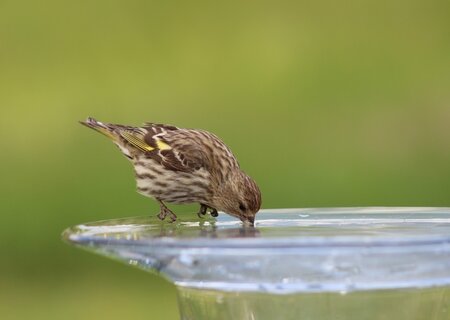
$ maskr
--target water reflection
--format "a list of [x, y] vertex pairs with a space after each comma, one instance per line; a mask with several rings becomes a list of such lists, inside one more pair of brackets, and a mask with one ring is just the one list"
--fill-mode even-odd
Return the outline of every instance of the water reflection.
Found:
[[207, 217], [203, 219], [199, 219], [196, 214], [188, 214], [173, 223], [166, 221], [161, 221], [155, 217], [136, 217], [119, 219], [115, 219], [79, 225], [66, 231], [64, 235], [65, 238], [76, 235], [84, 237], [99, 237], [103, 239], [129, 240], [131, 241], [157, 239], [158, 238], [194, 238], [217, 239], [240, 238], [250, 238], [260, 236], [260, 231], [256, 227], [242, 223], [241, 221], [223, 218], [219, 223], [215, 218]]
[[242, 222], [222, 213], [217, 219], [209, 216], [201, 220], [196, 213], [180, 215], [179, 220], [173, 223], [161, 221], [155, 216], [116, 219], [79, 225], [66, 231], [65, 236], [70, 242], [75, 236], [86, 239], [90, 237], [108, 239], [117, 239], [135, 241], [157, 239], [210, 239], [261, 238], [291, 238], [307, 240], [325, 238], [333, 240], [353, 238], [358, 241], [393, 240], [401, 240], [413, 237], [414, 239], [437, 237], [447, 238], [450, 228], [450, 209], [444, 208], [338, 208], [334, 209], [304, 209], [264, 210], [258, 214], [255, 227], [242, 224]]

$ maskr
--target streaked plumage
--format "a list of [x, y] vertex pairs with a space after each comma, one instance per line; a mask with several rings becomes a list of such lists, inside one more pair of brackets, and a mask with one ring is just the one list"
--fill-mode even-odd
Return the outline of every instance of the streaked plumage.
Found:
[[261, 204], [261, 195], [258, 187], [254, 181], [241, 170], [235, 157], [231, 151], [216, 135], [204, 130], [185, 129], [163, 124], [146, 123], [141, 127], [136, 127], [114, 124], [101, 123], [92, 118], [88, 118], [83, 124], [109, 137], [120, 149], [125, 156], [130, 159], [134, 166], [138, 192], [146, 196], [153, 197], [160, 203], [161, 211], [158, 216], [163, 219], [168, 215], [174, 221], [177, 216], [165, 206], [163, 202], [180, 204], [197, 203], [201, 205], [199, 215], [204, 215], [209, 207], [213, 216], [217, 215], [217, 210], [223, 211], [253, 224], [255, 215]]

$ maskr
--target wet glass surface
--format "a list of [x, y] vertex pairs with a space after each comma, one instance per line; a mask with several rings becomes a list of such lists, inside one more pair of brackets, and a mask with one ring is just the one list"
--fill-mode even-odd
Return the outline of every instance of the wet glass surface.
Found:
[[216, 219], [211, 218], [199, 219], [196, 214], [180, 215], [176, 223], [161, 222], [155, 217], [142, 217], [111, 220], [78, 225], [65, 231], [64, 238], [74, 244], [104, 255], [153, 272], [159, 272], [180, 287], [229, 291], [249, 291], [287, 294], [298, 292], [348, 292], [362, 290], [404, 288], [418, 288], [448, 285], [450, 281], [450, 208], [321, 208], [315, 209], [292, 209], [262, 210], [257, 216], [255, 227], [243, 226], [241, 222], [223, 213]]

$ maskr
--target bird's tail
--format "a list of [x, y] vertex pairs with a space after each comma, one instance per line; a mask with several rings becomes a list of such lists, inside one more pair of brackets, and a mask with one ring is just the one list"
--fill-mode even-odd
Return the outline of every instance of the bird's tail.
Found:
[[108, 137], [113, 140], [117, 140], [117, 133], [115, 133], [115, 126], [107, 123], [103, 123], [94, 119], [95, 118], [89, 117], [84, 121], [80, 121], [81, 124], [85, 125], [85, 126], [94, 130]]

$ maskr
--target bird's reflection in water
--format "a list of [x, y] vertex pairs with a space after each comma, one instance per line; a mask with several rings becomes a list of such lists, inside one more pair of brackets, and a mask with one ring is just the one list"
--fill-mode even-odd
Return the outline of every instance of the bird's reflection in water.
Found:
[[245, 224], [238, 220], [232, 219], [216, 219], [212, 217], [207, 217], [199, 219], [197, 215], [191, 215], [187, 214], [175, 222], [162, 221], [153, 216], [125, 218], [91, 223], [78, 226], [76, 229], [70, 231], [74, 234], [80, 234], [91, 237], [98, 237], [102, 239], [109, 239], [131, 241], [148, 240], [162, 238], [169, 238], [181, 240], [198, 239], [221, 239], [244, 238], [260, 237], [260, 231], [253, 226]]
[[195, 238], [218, 239], [241, 238], [251, 238], [260, 236], [260, 232], [256, 227], [245, 224], [239, 221], [223, 224], [212, 218], [198, 221], [198, 218], [191, 220], [183, 220], [179, 222], [171, 223], [163, 222], [159, 224], [159, 234], [152, 234], [153, 237], [160, 237]]
[[221, 229], [215, 224], [201, 228], [200, 229], [199, 236], [203, 238], [247, 238], [258, 237], [260, 233], [258, 229], [253, 226], [244, 225], [238, 226], [234, 228], [229, 228]]

